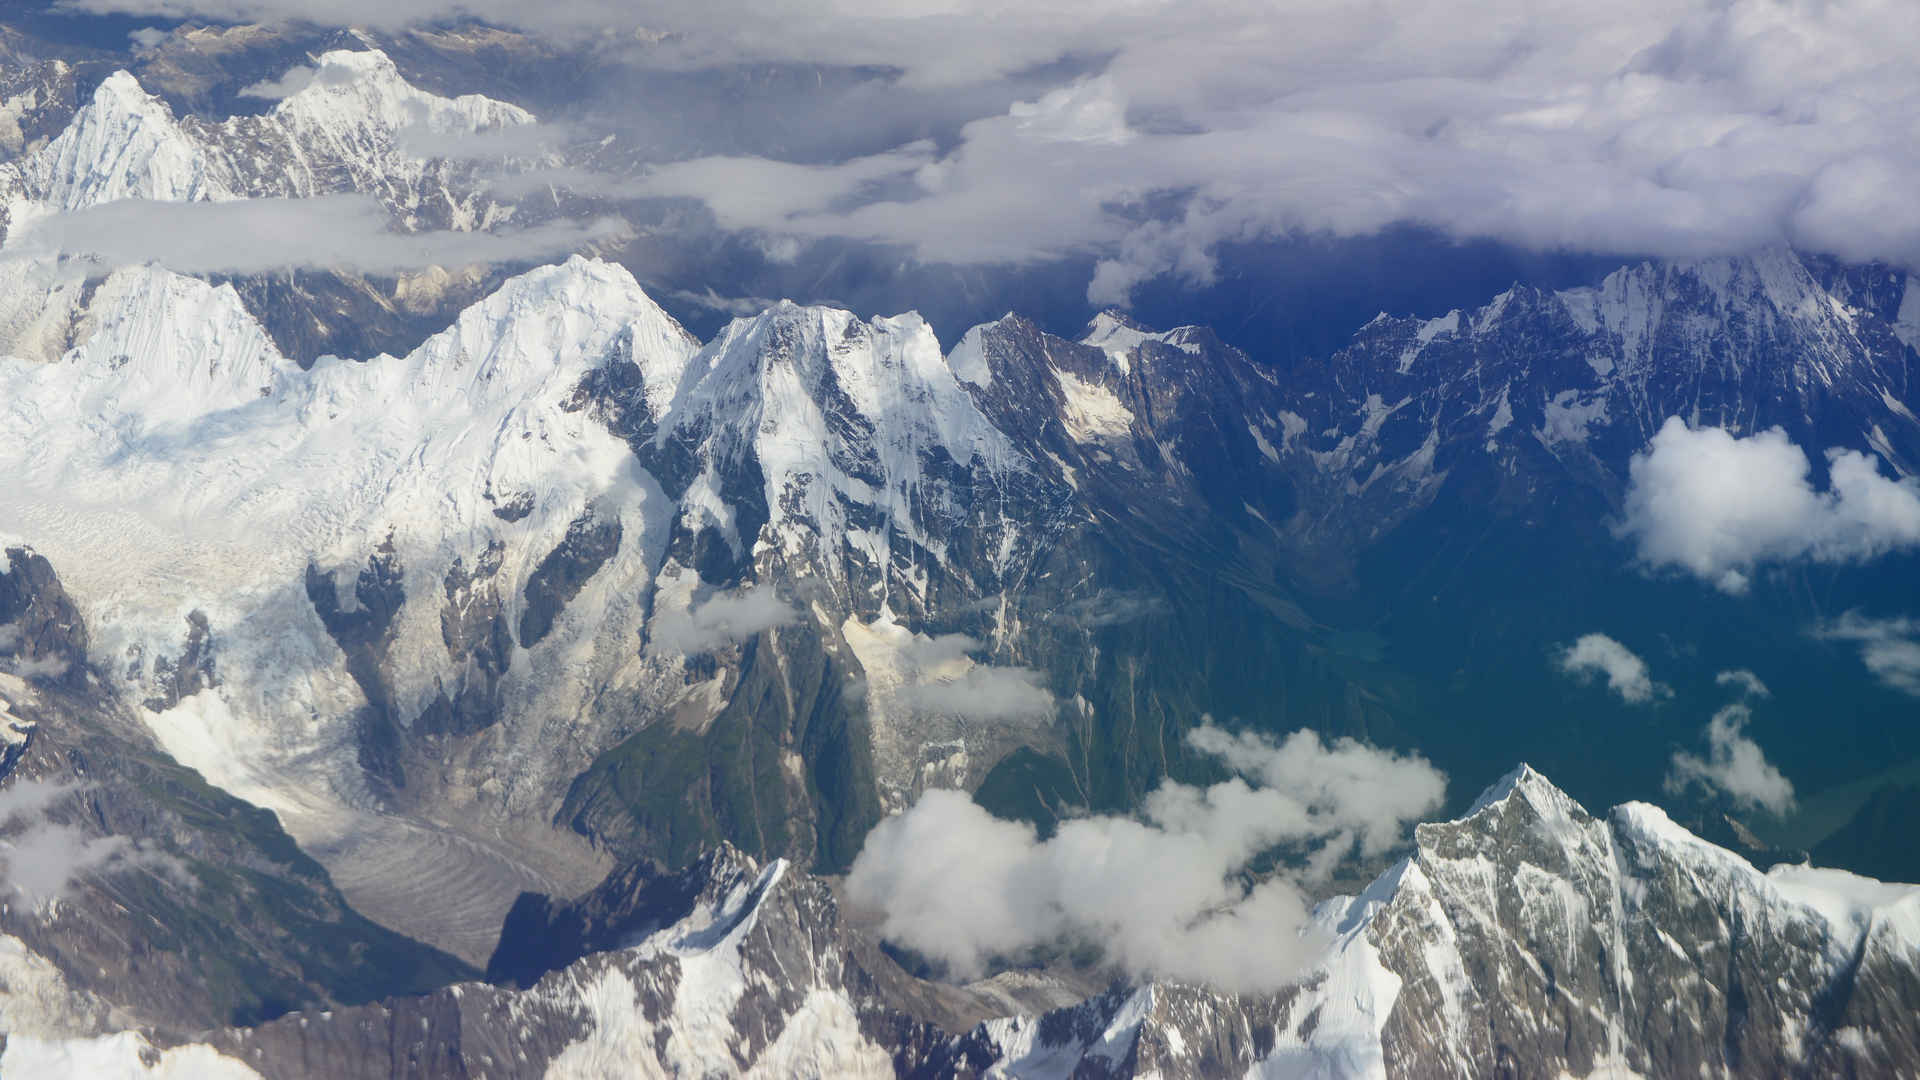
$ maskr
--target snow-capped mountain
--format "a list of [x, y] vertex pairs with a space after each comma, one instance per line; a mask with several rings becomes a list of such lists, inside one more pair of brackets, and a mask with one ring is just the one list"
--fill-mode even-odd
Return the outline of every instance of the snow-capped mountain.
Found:
[[[1332, 537], [1341, 555], [1434, 501], [1450, 471], [1558, 470], [1609, 498], [1649, 417], [1697, 405], [1709, 420], [1847, 430], [1898, 466], [1920, 431], [1901, 399], [1906, 345], [1879, 315], [1843, 306], [1791, 255], [1741, 263], [1624, 271], [1594, 293], [1513, 293], [1448, 325], [1373, 323], [1318, 381], [1283, 381], [1199, 328], [1152, 334], [1105, 315], [1072, 343], [1012, 317], [974, 329], [945, 357], [924, 323], [786, 305], [738, 322], [700, 348], [621, 269], [582, 259], [518, 276], [407, 356], [300, 366], [286, 359], [232, 289], [150, 268], [121, 270], [81, 294], [72, 345], [57, 361], [0, 361], [5, 425], [30, 437], [0, 445], [0, 521], [59, 569], [93, 630], [92, 662], [121, 682], [167, 750], [230, 791], [274, 809], [370, 912], [479, 960], [504, 907], [521, 888], [580, 887], [606, 865], [587, 845], [544, 839], [576, 833], [617, 856], [686, 859], [720, 838], [826, 866], [848, 858], [869, 823], [929, 785], [989, 785], [1007, 760], [1050, 771], [1040, 801], [1124, 806], [1180, 761], [1164, 749], [1200, 711], [1269, 714], [1263, 722], [1355, 729], [1395, 712], [1366, 670], [1325, 662], [1296, 590]], [[385, 869], [428, 850], [477, 874], [474, 912], [416, 911]], [[1714, 327], [1724, 360], [1688, 382], [1648, 359]], [[661, 794], [647, 779], [719, 757], [691, 790]], [[1592, 399], [1577, 433], [1556, 402]]]
[[459, 189], [456, 165], [407, 153], [401, 136], [409, 131], [431, 136], [469, 135], [533, 122], [532, 115], [516, 106], [472, 94], [450, 99], [422, 91], [407, 83], [384, 52], [335, 50], [316, 57], [314, 79], [263, 114], [233, 117], [216, 123], [197, 117], [177, 118], [170, 107], [123, 70], [105, 78], [56, 139], [0, 169], [0, 191], [16, 221], [43, 207], [71, 212], [126, 198], [180, 201], [309, 196], [347, 191], [379, 196], [411, 227], [431, 220], [445, 227], [478, 227], [494, 208]]
[[514, 987], [470, 982], [422, 996], [286, 1017], [176, 1041], [130, 1032], [87, 1040], [13, 1036], [0, 1063], [30, 1071], [46, 1062], [75, 1061], [215, 1061], [242, 1077], [385, 1076], [397, 1061], [419, 1076], [759, 1075], [1081, 1077], [1631, 1075], [1893, 1075], [1920, 1047], [1911, 1001], [1920, 988], [1920, 887], [1888, 885], [1840, 872], [1785, 865], [1766, 873], [1678, 828], [1656, 807], [1630, 803], [1596, 818], [1524, 766], [1486, 792], [1462, 820], [1420, 827], [1415, 852], [1355, 897], [1327, 900], [1315, 916], [1329, 943], [1294, 987], [1251, 997], [1175, 983], [1120, 984], [1080, 1003], [1029, 1011], [1061, 988], [1007, 975], [965, 988], [912, 979], [849, 921], [828, 885], [778, 860], [764, 865], [724, 847], [675, 876], [609, 881], [599, 933], [616, 944]]
[[1827, 288], [1828, 267], [1783, 249], [1748, 257], [1641, 265], [1614, 272], [1599, 286], [1555, 293], [1517, 286], [1480, 308], [1427, 319], [1380, 316], [1320, 370], [1295, 372], [1268, 438], [1307, 501], [1333, 511], [1296, 524], [1297, 542], [1329, 560], [1388, 531], [1429, 502], [1455, 469], [1488, 466], [1514, 492], [1531, 483], [1584, 482], [1616, 500], [1625, 483], [1627, 462], [1670, 415], [1744, 434], [1780, 425], [1802, 446], [1870, 448], [1900, 475], [1911, 475], [1920, 457], [1920, 424], [1911, 407], [1915, 335], [1900, 311], [1920, 311], [1920, 285], [1890, 282], [1902, 299], [1889, 311], [1847, 302], [1845, 287]]
[[[50, 215], [82, 211], [129, 199], [188, 202], [355, 194], [375, 198], [401, 231], [493, 229], [512, 217], [514, 207], [488, 194], [472, 163], [433, 156], [415, 143], [497, 131], [532, 123], [535, 117], [516, 106], [474, 94], [448, 98], [421, 91], [404, 80], [384, 52], [340, 49], [316, 56], [311, 81], [263, 113], [215, 121], [197, 116], [180, 117], [125, 70], [106, 76], [56, 137], [0, 165], [0, 236], [9, 246], [32, 252], [33, 223]], [[321, 272], [237, 279], [244, 299], [298, 360], [311, 361], [318, 345], [350, 344], [372, 339], [358, 321], [393, 335], [421, 316], [439, 316], [444, 299], [468, 297], [478, 281], [456, 268], [377, 285], [359, 275]], [[85, 280], [100, 268], [71, 266], [51, 254], [0, 261], [0, 352], [51, 359], [73, 343]], [[56, 90], [32, 87], [13, 97], [23, 107]]]
[[[1418, 855], [1358, 898], [1322, 910], [1336, 948], [1300, 991], [1246, 1002], [1192, 987], [1131, 986], [1044, 1016], [1058, 989], [953, 991], [912, 981], [836, 919], [823, 873], [846, 866], [871, 824], [930, 787], [966, 787], [996, 809], [1043, 822], [1074, 810], [1127, 808], [1163, 778], [1197, 768], [1181, 736], [1205, 714], [1429, 748], [1459, 775], [1574, 737], [1536, 719], [1541, 694], [1496, 694], [1450, 647], [1550, 677], [1542, 645], [1590, 629], [1584, 593], [1651, 587], [1607, 528], [1634, 455], [1668, 415], [1747, 433], [1778, 424], [1808, 450], [1849, 446], [1907, 477], [1920, 459], [1910, 367], [1920, 342], [1920, 285], [1889, 269], [1840, 267], [1787, 252], [1626, 268], [1587, 290], [1513, 289], [1474, 311], [1373, 321], [1328, 362], [1275, 371], [1198, 326], [1156, 332], [1107, 312], [1070, 341], [1015, 315], [970, 329], [945, 354], [925, 320], [780, 304], [696, 342], [619, 266], [581, 257], [510, 277], [429, 275], [424, 291], [490, 288], [415, 347], [351, 360], [286, 345], [339, 338], [338, 277], [285, 304], [297, 280], [201, 280], [150, 266], [74, 275], [57, 259], [0, 261], [0, 512], [0, 582], [59, 578], [60, 598], [0, 606], [3, 768], [28, 760], [35, 714], [116, 718], [114, 753], [177, 763], [279, 820], [247, 844], [297, 840], [333, 877], [287, 870], [309, 910], [359, 912], [479, 966], [527, 892], [563, 898], [658, 863], [688, 873], [644, 928], [611, 889], [593, 955], [518, 990], [477, 987], [216, 1037], [220, 1051], [273, 1070], [367, 1068], [370, 1029], [450, 1070], [657, 1054], [665, 1068], [712, 1056], [745, 1070], [1208, 1074], [1222, 1068], [1496, 1072], [1508, 1054], [1532, 1071], [1819, 1070], [1913, 1054], [1905, 1019], [1878, 1014], [1911, 990], [1910, 897], [1808, 870], [1760, 874], [1637, 806], [1594, 820], [1532, 773], [1519, 773], [1463, 822], [1422, 831]], [[414, 89], [381, 53], [321, 54], [312, 83], [262, 113], [219, 121], [176, 114], [123, 73], [106, 78], [61, 133], [0, 163], [7, 228], [125, 198], [198, 201], [354, 192], [378, 197], [400, 228], [492, 228], [512, 215], [459, 166], [410, 154], [402, 130], [460, 135], [529, 123], [513, 105]], [[1567, 783], [1644, 790], [1675, 739], [1669, 713], [1637, 725], [1612, 716], [1584, 732], [1634, 764]], [[1742, 614], [1743, 645], [1786, 651], [1815, 683], [1852, 655], [1810, 656], [1802, 612]], [[193, 1025], [151, 1004], [127, 1025], [87, 998], [81, 1028], [150, 1027], [88, 1050], [146, 1060]], [[47, 994], [83, 998], [143, 961], [20, 932], [28, 954], [100, 961]], [[1504, 514], [1525, 541], [1589, 559], [1537, 581], [1487, 537]], [[280, 1006], [346, 1004], [346, 979], [302, 984]], [[1641, 986], [1652, 971], [1695, 997], [1681, 1015]], [[231, 1007], [276, 1012], [249, 974]], [[1536, 608], [1481, 602], [1499, 587], [1525, 590]], [[1648, 637], [1675, 629], [1671, 611], [1645, 605]], [[19, 1039], [8, 1055], [80, 1051]], [[813, 973], [773, 994], [774, 969]], [[392, 939], [356, 922], [357, 949]]]

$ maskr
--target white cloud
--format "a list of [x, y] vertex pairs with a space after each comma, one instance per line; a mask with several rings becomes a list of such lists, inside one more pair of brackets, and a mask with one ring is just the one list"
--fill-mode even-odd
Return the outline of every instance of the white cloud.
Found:
[[1721, 671], [1716, 676], [1716, 684], [1723, 687], [1734, 687], [1743, 697], [1754, 698], [1767, 698], [1771, 696], [1770, 690], [1755, 673], [1747, 669]]
[[[1440, 805], [1445, 778], [1423, 760], [1371, 749], [1345, 738], [1326, 745], [1313, 732], [1297, 732], [1280, 742], [1205, 725], [1189, 735], [1192, 745], [1225, 761], [1239, 776], [1203, 789], [1168, 781], [1148, 797], [1139, 818], [1103, 816], [1068, 820], [1045, 842], [1029, 826], [995, 819], [959, 792], [931, 790], [912, 808], [881, 823], [869, 836], [846, 881], [852, 903], [881, 913], [883, 936], [945, 962], [961, 978], [980, 973], [992, 957], [1059, 940], [1086, 940], [1102, 945], [1109, 961], [1133, 973], [1207, 982], [1232, 990], [1271, 990], [1297, 978], [1315, 943], [1305, 934], [1308, 904], [1301, 882], [1324, 874], [1356, 844], [1375, 855], [1402, 839], [1407, 823]], [[1304, 865], [1247, 886], [1242, 875], [1253, 859], [1280, 846], [1304, 856]]]
[[392, 230], [387, 211], [371, 196], [344, 194], [301, 199], [270, 198], [213, 202], [117, 201], [77, 211], [37, 217], [7, 238], [6, 258], [67, 257], [110, 266], [158, 263], [178, 272], [252, 274], [290, 267], [310, 267], [378, 274], [440, 266], [552, 260], [626, 237], [626, 226], [614, 218], [590, 223], [560, 222], [494, 232], [441, 231], [405, 233]]
[[1752, 712], [1743, 704], [1730, 704], [1717, 711], [1704, 731], [1709, 747], [1706, 758], [1682, 751], [1674, 752], [1665, 787], [1676, 794], [1694, 783], [1723, 793], [1742, 806], [1762, 808], [1779, 817], [1791, 811], [1795, 805], [1794, 786], [1767, 760], [1759, 745], [1743, 733]]
[[1583, 682], [1604, 676], [1610, 689], [1628, 704], [1645, 704], [1671, 693], [1665, 685], [1652, 681], [1646, 661], [1614, 639], [1602, 633], [1588, 633], [1558, 653], [1556, 663], [1560, 670]]
[[983, 642], [964, 634], [937, 635], [914, 634], [901, 638], [896, 660], [901, 666], [905, 682], [899, 697], [913, 708], [940, 714], [995, 720], [1042, 719], [1052, 715], [1055, 700], [1045, 686], [1045, 675], [1034, 669], [1016, 666], [999, 666], [978, 662], [971, 657], [985, 648]]
[[772, 585], [755, 584], [733, 594], [719, 593], [685, 609], [669, 608], [656, 614], [649, 630], [649, 652], [705, 653], [729, 642], [745, 639], [763, 631], [792, 623], [799, 617], [799, 612], [780, 598]]
[[[1920, 65], [1911, 64], [1912, 6], [1887, 0], [1400, 0], [1358, 5], [1339, 0], [1254, 4], [1241, 0], [928, 0], [910, 3], [733, 0], [634, 7], [619, 0], [135, 0], [65, 0], [69, 9], [240, 18], [293, 17], [394, 28], [455, 14], [601, 43], [629, 35], [638, 64], [658, 68], [780, 61], [897, 71], [902, 88], [960, 93], [1064, 58], [1086, 59], [1026, 103], [974, 122], [915, 174], [913, 186], [866, 207], [825, 207], [803, 166], [733, 157], [683, 163], [668, 175], [723, 217], [806, 234], [858, 237], [905, 245], [927, 260], [1032, 260], [1070, 251], [1100, 256], [1095, 298], [1123, 299], [1134, 283], [1167, 271], [1205, 279], [1220, 242], [1303, 231], [1355, 236], [1405, 221], [1539, 249], [1662, 255], [1719, 254], [1784, 243], [1859, 259], [1920, 260], [1920, 211], [1904, 180], [1920, 171]], [[1173, 216], [1141, 213], [1153, 193], [1190, 195]], [[794, 198], [768, 182], [781, 174], [802, 177]]]
[[77, 827], [45, 821], [43, 816], [51, 807], [81, 790], [74, 786], [29, 779], [19, 779], [0, 793], [0, 826], [14, 830], [0, 842], [0, 861], [4, 862], [6, 886], [36, 907], [62, 897], [76, 878], [134, 853], [131, 843], [122, 836], [93, 837]]
[[1884, 684], [1901, 692], [1920, 697], [1920, 620], [1906, 617], [1872, 618], [1851, 612], [1816, 629], [1815, 636], [1823, 639], [1858, 643], [1864, 665]]
[[27, 680], [58, 680], [68, 673], [70, 665], [67, 660], [56, 657], [43, 657], [25, 658], [15, 657], [13, 658], [0, 658], [0, 666], [4, 666], [8, 673]]
[[[804, 165], [747, 157], [709, 157], [654, 166], [643, 177], [608, 187], [630, 197], [678, 197], [703, 199], [721, 226], [730, 229], [754, 229], [833, 233], [841, 231], [841, 219], [828, 213], [835, 205], [857, 197], [866, 187], [886, 181], [906, 178], [933, 162], [933, 144], [920, 141], [897, 149], [832, 165]], [[812, 218], [824, 215], [829, 227], [815, 230], [809, 223]]]
[[958, 676], [936, 679], [903, 690], [902, 697], [914, 707], [930, 712], [987, 719], [1043, 718], [1052, 714], [1054, 702], [1041, 671], [1022, 667], [1005, 667], [974, 663]]
[[271, 100], [282, 100], [312, 85], [317, 73], [314, 68], [306, 66], [295, 66], [278, 78], [262, 80], [248, 85], [236, 92], [238, 97]]
[[886, 615], [868, 624], [850, 620], [842, 628], [871, 681], [869, 692], [918, 712], [990, 720], [1045, 720], [1053, 715], [1054, 703], [1043, 672], [1027, 667], [984, 663], [974, 658], [987, 650], [984, 642], [963, 633], [932, 635], [914, 632]]
[[1744, 592], [1756, 566], [1805, 559], [1828, 562], [1864, 561], [1892, 550], [1920, 546], [1920, 481], [1890, 479], [1881, 474], [1874, 458], [1856, 451], [1829, 449], [1830, 484], [1824, 492], [1812, 488], [1808, 457], [1778, 427], [1741, 438], [1714, 426], [1692, 429], [1677, 417], [1667, 419], [1646, 451], [1633, 457], [1621, 533], [1636, 542], [1639, 559], [1649, 567], [1679, 567], [1729, 593]]

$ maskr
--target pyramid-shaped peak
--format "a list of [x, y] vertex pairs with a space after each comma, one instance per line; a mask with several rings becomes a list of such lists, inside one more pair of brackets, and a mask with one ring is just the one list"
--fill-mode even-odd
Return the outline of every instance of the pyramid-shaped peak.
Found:
[[205, 155], [178, 123], [167, 103], [146, 91], [132, 74], [118, 70], [100, 83], [90, 100], [55, 139], [12, 167], [19, 194], [70, 211], [118, 200], [139, 198], [178, 202], [224, 196], [227, 192], [210, 175]]
[[160, 99], [146, 91], [135, 76], [129, 71], [122, 69], [112, 73], [96, 87], [90, 103], [94, 106], [111, 111], [122, 112], [136, 112], [159, 111], [164, 113], [168, 119], [172, 119], [171, 109]]
[[1516, 794], [1540, 811], [1564, 814], [1573, 809], [1581, 809], [1575, 801], [1529, 764], [1522, 763], [1483, 791], [1459, 820], [1474, 819], [1486, 811], [1504, 808]]
[[600, 259], [574, 255], [562, 263], [538, 267], [507, 280], [494, 292], [462, 312], [451, 327], [429, 339], [416, 354], [429, 367], [464, 367], [465, 358], [488, 357], [492, 377], [513, 376], [544, 378], [551, 368], [598, 364], [623, 334], [651, 387], [655, 377], [676, 379], [697, 344], [642, 288], [626, 268]]

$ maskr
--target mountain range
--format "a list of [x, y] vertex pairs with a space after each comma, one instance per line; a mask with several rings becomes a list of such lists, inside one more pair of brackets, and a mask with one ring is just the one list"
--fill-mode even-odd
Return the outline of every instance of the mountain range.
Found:
[[[699, 340], [610, 258], [418, 273], [195, 271], [100, 263], [39, 245], [45, 230], [135, 199], [184, 204], [351, 197], [372, 200], [398, 236], [538, 228], [542, 212], [498, 195], [475, 163], [435, 146], [538, 123], [515, 104], [417, 89], [384, 52], [354, 47], [313, 56], [314, 80], [265, 109], [216, 120], [177, 112], [122, 71], [90, 88], [57, 60], [9, 74], [0, 133], [0, 550], [0, 767], [16, 850], [48, 829], [74, 830], [85, 856], [39, 900], [6, 908], [5, 1067], [174, 1075], [593, 1075], [618, 1067], [792, 1075], [1527, 1075], [1708, 1072], [1878, 1075], [1916, 1060], [1915, 893], [1804, 861], [1843, 851], [1885, 877], [1920, 877], [1918, 857], [1894, 844], [1912, 698], [1824, 625], [1880, 606], [1916, 569], [1910, 554], [1765, 572], [1741, 595], [1649, 563], [1624, 526], [1636, 465], [1670, 419], [1743, 437], [1775, 429], [1805, 451], [1856, 450], [1900, 481], [1920, 467], [1920, 287], [1901, 271], [1778, 251], [1633, 265], [1571, 290], [1516, 286], [1467, 311], [1376, 318], [1324, 360], [1265, 363], [1201, 326], [1154, 331], [1113, 310], [1066, 336], [1013, 313], [942, 342], [926, 320], [780, 302]], [[1255, 733], [1309, 728], [1421, 754], [1469, 789], [1527, 758], [1573, 792], [1524, 767], [1415, 835], [1410, 856], [1388, 868], [1352, 857], [1315, 913], [1317, 965], [1281, 993], [1251, 994], [1063, 968], [943, 982], [845, 908], [838, 884], [873, 826], [942, 787], [1045, 833], [1077, 815], [1127, 813], [1161, 783], [1219, 777], [1186, 736], [1211, 717]], [[1805, 796], [1784, 816], [1711, 795], [1650, 807], [1676, 747], [1692, 747], [1736, 668], [1771, 687], [1750, 726]], [[1595, 629], [1640, 646], [1665, 680], [1639, 704], [1566, 679], [1556, 650]]]

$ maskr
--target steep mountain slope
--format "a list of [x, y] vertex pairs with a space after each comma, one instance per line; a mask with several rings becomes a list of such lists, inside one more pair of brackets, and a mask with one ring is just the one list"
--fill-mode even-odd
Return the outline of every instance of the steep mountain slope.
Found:
[[[1595, 288], [1552, 293], [1516, 286], [1477, 311], [1454, 311], [1435, 319], [1377, 318], [1319, 372], [1300, 372], [1290, 391], [1289, 470], [1331, 507], [1336, 494], [1346, 498], [1298, 538], [1309, 549], [1337, 562], [1338, 550], [1386, 533], [1422, 504], [1449, 474], [1462, 467], [1499, 470], [1512, 500], [1529, 484], [1584, 478], [1617, 498], [1627, 462], [1670, 415], [1743, 434], [1779, 425], [1804, 447], [1869, 447], [1903, 476], [1920, 460], [1920, 423], [1909, 406], [1911, 346], [1885, 310], [1853, 306], [1815, 277], [1825, 267], [1782, 249], [1744, 258], [1643, 265], [1619, 270]], [[1920, 287], [1902, 281], [1902, 294], [1920, 297]]]
[[[1597, 819], [1524, 766], [1486, 792], [1462, 820], [1419, 827], [1415, 852], [1357, 897], [1328, 900], [1315, 916], [1328, 944], [1295, 985], [1270, 996], [1239, 996], [1183, 984], [1123, 985], [1073, 1006], [970, 1023], [965, 1016], [1009, 1004], [996, 988], [1018, 985], [1005, 977], [966, 989], [911, 980], [847, 923], [827, 886], [779, 861], [763, 866], [724, 848], [674, 877], [612, 888], [633, 903], [603, 929], [630, 933], [624, 947], [588, 956], [516, 990], [471, 983], [419, 997], [300, 1015], [196, 1039], [195, 1053], [222, 1053], [267, 1077], [386, 1076], [398, 1061], [419, 1077], [625, 1074], [1096, 1077], [1612, 1075], [1887, 1075], [1914, 1059], [1920, 1030], [1905, 1003], [1919, 990], [1920, 890], [1797, 865], [1764, 872], [1678, 828], [1657, 808], [1628, 803]], [[0, 1064], [29, 1067], [74, 1044], [15, 1038]]]

